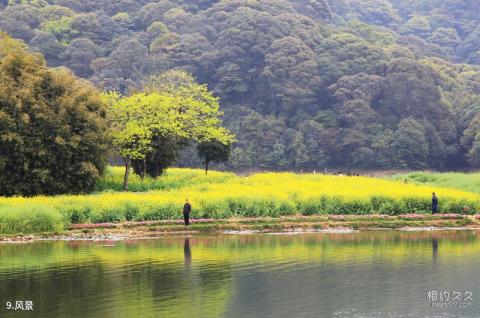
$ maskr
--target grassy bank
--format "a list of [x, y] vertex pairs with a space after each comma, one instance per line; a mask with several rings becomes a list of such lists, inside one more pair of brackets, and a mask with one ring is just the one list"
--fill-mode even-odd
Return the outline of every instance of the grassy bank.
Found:
[[253, 231], [266, 233], [273, 232], [283, 232], [317, 230], [329, 230], [350, 229], [357, 230], [380, 229], [398, 229], [408, 227], [435, 227], [439, 228], [450, 227], [473, 227], [478, 228], [480, 224], [480, 219], [458, 214], [440, 214], [436, 215], [416, 214], [394, 216], [380, 215], [326, 215], [304, 216], [287, 216], [275, 218], [264, 217], [256, 218], [205, 219], [193, 220], [189, 227], [185, 228], [181, 220], [172, 220], [137, 222], [108, 223], [98, 224], [77, 224], [71, 225], [71, 230], [80, 230], [84, 233], [94, 233], [98, 231], [105, 233], [123, 232], [127, 230], [132, 230], [145, 236], [187, 231], [202, 233], [220, 233], [231, 231], [238, 232]]
[[128, 240], [140, 238], [156, 238], [168, 236], [234, 234], [275, 233], [348, 233], [355, 230], [364, 231], [377, 231], [400, 230], [422, 232], [433, 229], [463, 229], [480, 230], [480, 217], [455, 214], [438, 214], [434, 215], [422, 214], [409, 214], [396, 216], [378, 215], [339, 215], [287, 216], [276, 218], [263, 217], [257, 218], [202, 219], [192, 221], [191, 225], [187, 229], [180, 220], [169, 220], [89, 224], [71, 224], [68, 231], [62, 231], [54, 233], [14, 234], [0, 236], [0, 243], [19, 242], [26, 242], [45, 239], [52, 240], [98, 240], [105, 241]]
[[122, 183], [122, 169], [111, 168], [105, 177], [97, 184], [97, 193], [89, 195], [67, 195], [63, 196], [24, 198], [20, 197], [8, 198], [0, 198], [0, 233], [54, 231], [76, 223], [94, 223], [155, 220], [169, 220], [181, 218], [181, 209], [185, 198], [189, 198], [193, 205], [192, 218], [225, 219], [235, 217], [273, 217], [299, 215], [353, 214], [358, 215], [379, 213], [389, 215], [397, 215], [411, 213], [429, 213], [431, 193], [435, 191], [440, 195], [440, 211], [448, 213], [464, 213], [473, 214], [480, 211], [480, 195], [476, 193], [396, 181], [370, 178], [303, 174], [299, 175], [288, 173], [266, 173], [242, 177], [230, 173], [210, 172], [206, 177], [202, 170], [182, 169], [169, 169], [166, 175], [155, 180], [151, 179], [141, 180], [134, 176], [131, 181], [131, 189], [136, 192], [118, 192]]
[[480, 193], [480, 173], [460, 173], [450, 172], [446, 173], [428, 172], [412, 172], [414, 173], [400, 174], [396, 174], [391, 177], [392, 180], [402, 181], [406, 180], [411, 183], [422, 185], [432, 185], [437, 187], [452, 188], [470, 192]]

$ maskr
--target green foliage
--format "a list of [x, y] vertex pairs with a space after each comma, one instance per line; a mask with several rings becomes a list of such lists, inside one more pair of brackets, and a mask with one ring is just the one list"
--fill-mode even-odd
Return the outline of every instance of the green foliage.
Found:
[[180, 134], [183, 132], [176, 127], [174, 120], [177, 112], [172, 109], [176, 103], [172, 98], [155, 94], [137, 94], [124, 98], [115, 93], [110, 93], [105, 95], [106, 104], [108, 105], [108, 110], [110, 125], [112, 129], [113, 146], [120, 155], [127, 161], [134, 159], [144, 159], [147, 153], [151, 151], [151, 140], [154, 132], [158, 131], [159, 134]]
[[169, 32], [168, 28], [166, 25], [159, 21], [155, 21], [147, 28], [147, 32], [153, 34], [154, 36], [158, 36]]
[[428, 33], [431, 29], [430, 24], [428, 18], [421, 16], [415, 15], [409, 20], [408, 21], [405, 26], [407, 32], [411, 33], [424, 34]]
[[230, 155], [231, 145], [227, 143], [226, 145], [220, 141], [216, 140], [207, 140], [209, 141], [200, 142], [197, 146], [198, 155], [205, 163], [205, 170], [207, 174], [209, 163], [212, 162], [223, 162], [228, 160]]
[[14, 209], [7, 207], [0, 206], [0, 234], [19, 234], [21, 233], [26, 234], [44, 232], [53, 232], [60, 231], [65, 229], [64, 220], [61, 214], [55, 208], [39, 205], [26, 205], [22, 206], [19, 206]]
[[63, 6], [57, 5], [49, 5], [42, 7], [39, 11], [41, 15], [42, 21], [55, 21], [60, 20], [65, 17], [70, 17], [75, 15], [75, 11], [69, 8]]
[[[105, 95], [105, 99], [108, 106], [109, 121], [112, 128], [112, 144], [114, 148], [124, 161], [126, 169], [124, 183], [124, 190], [128, 190], [128, 179], [130, 167], [132, 160], [138, 160], [143, 163], [146, 161], [147, 155], [153, 151], [153, 141], [154, 136], [184, 137], [184, 131], [177, 124], [177, 115], [179, 114], [176, 108], [176, 100], [170, 97], [157, 94], [136, 94], [129, 97], [121, 98], [117, 93], [110, 93]], [[138, 173], [144, 178], [146, 169], [145, 163], [143, 169]]]
[[432, 185], [449, 188], [454, 188], [466, 191], [480, 193], [480, 173], [456, 173], [452, 172], [446, 173], [420, 172], [412, 172], [414, 173], [401, 174], [397, 174], [392, 176], [393, 179], [402, 181], [403, 180], [419, 184], [425, 184]]
[[63, 17], [58, 20], [51, 20], [44, 22], [41, 26], [41, 30], [49, 33], [55, 36], [57, 40], [63, 43], [68, 43], [71, 39], [72, 28], [72, 24], [73, 18], [71, 17]]
[[126, 12], [118, 12], [118, 13], [113, 16], [112, 15], [112, 20], [122, 25], [128, 26], [132, 21], [130, 15]]
[[435, 43], [442, 46], [453, 47], [457, 46], [460, 42], [461, 41], [458, 35], [456, 30], [452, 28], [442, 28], [440, 27], [435, 30], [430, 37], [430, 40]]
[[0, 33], [0, 167], [0, 195], [26, 195], [88, 192], [93, 188], [97, 179], [103, 172], [105, 165], [105, 155], [107, 144], [105, 113], [103, 104], [97, 91], [85, 81], [79, 80], [65, 70], [47, 68], [43, 59], [39, 56], [27, 52], [22, 44]]
[[[67, 66], [77, 75], [89, 79], [102, 89], [128, 95], [132, 92], [143, 92], [144, 80], [159, 71], [183, 70], [194, 75], [199, 82], [207, 84], [220, 99], [225, 116], [225, 125], [236, 134], [238, 141], [232, 147], [232, 160], [222, 166], [233, 169], [322, 170], [327, 167], [335, 169], [425, 167], [445, 169], [479, 165], [480, 143], [478, 119], [473, 119], [479, 111], [480, 34], [478, 1], [434, 0], [405, 1], [399, 0], [341, 0], [183, 1], [164, 0], [126, 1], [18, 1], [0, 4], [0, 29], [27, 42], [33, 50], [43, 53], [50, 66]], [[166, 149], [146, 160], [162, 162], [163, 168], [176, 161], [180, 165], [201, 166], [201, 160], [194, 155], [196, 145], [185, 146], [185, 140], [157, 138], [155, 148]], [[177, 76], [168, 72], [153, 82], [161, 90]], [[422, 143], [416, 151], [408, 144], [405, 137], [415, 130]], [[411, 117], [419, 124], [405, 128], [405, 120]], [[149, 173], [159, 175], [163, 169], [154, 169], [150, 164]], [[191, 79], [183, 78], [183, 84], [190, 82], [186, 91], [193, 89]], [[178, 158], [183, 151], [196, 158]], [[142, 164], [135, 160], [134, 167], [138, 173]]]
[[[142, 180], [138, 175], [134, 174], [131, 176], [129, 188], [131, 192], [144, 192], [152, 190], [172, 190], [186, 187], [190, 184], [200, 184], [207, 185], [219, 183], [227, 183], [234, 175], [230, 173], [223, 173], [213, 172], [206, 176], [198, 170], [178, 169], [172, 168], [166, 170], [164, 174], [158, 178], [152, 178], [147, 176]], [[120, 168], [109, 167], [103, 177], [98, 180], [95, 191], [122, 191], [123, 176]]]
[[[126, 165], [125, 184], [125, 190], [128, 185], [128, 172], [131, 162], [137, 174], [143, 177], [147, 174], [152, 177], [157, 177], [173, 161], [169, 158], [175, 158], [176, 153], [183, 143], [193, 141], [201, 143], [206, 142], [218, 142], [222, 144], [229, 144], [234, 138], [221, 124], [218, 100], [207, 90], [206, 86], [196, 84], [193, 78], [188, 73], [172, 71], [152, 78], [145, 84], [144, 89], [145, 93], [137, 93], [127, 97], [121, 97], [115, 93], [110, 93], [105, 95], [112, 131], [113, 146], [123, 159]], [[217, 156], [213, 160], [224, 160]]]
[[356, 35], [374, 44], [384, 46], [388, 46], [393, 45], [396, 41], [397, 35], [393, 32], [386, 28], [374, 27], [368, 24], [361, 22], [357, 20], [351, 20], [347, 25], [346, 31], [351, 32]]
[[401, 121], [398, 129], [395, 133], [395, 140], [393, 146], [397, 152], [397, 154], [401, 159], [403, 166], [407, 166], [409, 162], [415, 162], [419, 165], [423, 165], [423, 164], [427, 158], [427, 152], [428, 150], [425, 136], [425, 132], [421, 124], [420, 124], [414, 119], [410, 117]]
[[216, 142], [226, 145], [232, 144], [233, 135], [226, 129], [222, 125], [221, 117], [222, 113], [219, 108], [218, 98], [209, 91], [206, 85], [201, 85], [197, 83], [192, 75], [184, 71], [172, 70], [147, 78], [143, 83], [141, 89], [148, 94], [161, 94], [170, 98], [175, 105], [168, 108], [172, 116], [162, 119], [174, 129], [163, 132], [156, 128], [151, 137], [151, 150], [147, 154], [144, 161], [138, 160], [133, 160], [133, 166], [137, 174], [142, 175], [142, 170], [152, 177], [157, 177], [178, 158], [179, 151], [189, 142], [203, 143], [208, 142]]

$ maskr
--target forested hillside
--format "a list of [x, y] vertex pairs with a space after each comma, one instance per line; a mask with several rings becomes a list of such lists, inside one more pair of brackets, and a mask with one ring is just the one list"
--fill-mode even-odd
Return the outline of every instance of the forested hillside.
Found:
[[[88, 79], [101, 89], [125, 92], [136, 88], [144, 77], [174, 68], [187, 70], [219, 96], [226, 125], [237, 135], [228, 167], [236, 169], [310, 170], [327, 168], [453, 168], [480, 165], [480, 2], [476, 0], [237, 0], [228, 1], [196, 0], [30, 0], [0, 0], [0, 29], [26, 42], [31, 49], [42, 53], [50, 66], [67, 66], [77, 75]], [[194, 147], [185, 149], [180, 165], [195, 165], [197, 161]]]

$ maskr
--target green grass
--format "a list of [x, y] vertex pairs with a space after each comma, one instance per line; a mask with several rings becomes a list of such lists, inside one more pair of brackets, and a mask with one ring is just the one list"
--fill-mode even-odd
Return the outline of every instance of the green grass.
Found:
[[5, 234], [27, 234], [43, 232], [53, 232], [65, 230], [66, 221], [59, 211], [51, 207], [36, 205], [26, 205], [15, 209], [9, 207], [0, 207], [0, 233]]
[[449, 172], [445, 173], [427, 172], [412, 172], [414, 173], [401, 174], [397, 174], [390, 177], [390, 179], [401, 181], [408, 180], [409, 183], [432, 185], [445, 188], [452, 188], [475, 193], [480, 193], [480, 173], [461, 173]]
[[[150, 177], [145, 177], [143, 181], [137, 174], [131, 172], [129, 179], [129, 192], [145, 192], [153, 190], [173, 190], [178, 189], [196, 184], [201, 184], [206, 187], [211, 184], [226, 183], [233, 180], [235, 176], [233, 173], [228, 173], [215, 171], [211, 171], [206, 175], [203, 170], [197, 169], [184, 169], [172, 168], [165, 171], [163, 175], [155, 179]], [[100, 192], [123, 191], [124, 167], [108, 167], [106, 174], [96, 183], [95, 192]]]

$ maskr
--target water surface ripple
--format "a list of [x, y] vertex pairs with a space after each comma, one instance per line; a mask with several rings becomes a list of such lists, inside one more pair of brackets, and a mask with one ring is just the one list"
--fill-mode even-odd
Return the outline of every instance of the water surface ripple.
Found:
[[[27, 244], [0, 245], [0, 317], [78, 318], [183, 317], [260, 317], [264, 318], [317, 317], [382, 317], [480, 317], [480, 233], [474, 231], [404, 232], [323, 233], [298, 235], [230, 235], [207, 237], [181, 237], [113, 242], [39, 242]], [[452, 299], [452, 292], [472, 293], [472, 300], [462, 301], [464, 308], [433, 308], [431, 303], [454, 307], [452, 300], [440, 299], [439, 292], [449, 292]], [[5, 302], [33, 300], [34, 312], [7, 311]], [[437, 292], [437, 300], [428, 297], [428, 293]]]

